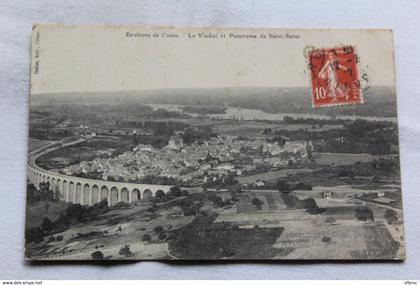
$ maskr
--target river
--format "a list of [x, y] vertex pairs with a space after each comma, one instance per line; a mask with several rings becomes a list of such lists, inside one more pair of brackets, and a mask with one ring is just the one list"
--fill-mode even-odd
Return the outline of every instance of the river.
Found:
[[[303, 118], [326, 119], [332, 119], [332, 117], [327, 115], [312, 114], [302, 113], [269, 113], [256, 109], [249, 109], [233, 107], [226, 107], [226, 114], [206, 114], [206, 116], [210, 118], [223, 119], [253, 120], [283, 121], [285, 116], [296, 118]], [[369, 121], [384, 121], [397, 123], [397, 117], [383, 117], [363, 116], [359, 116], [343, 115], [341, 116], [336, 116], [336, 119], [351, 120], [361, 119]], [[187, 105], [164, 104], [145, 104], [153, 108], [153, 110], [161, 109], [182, 113], [182, 108]], [[194, 117], [203, 116], [203, 114], [196, 114], [185, 112], [184, 113]]]

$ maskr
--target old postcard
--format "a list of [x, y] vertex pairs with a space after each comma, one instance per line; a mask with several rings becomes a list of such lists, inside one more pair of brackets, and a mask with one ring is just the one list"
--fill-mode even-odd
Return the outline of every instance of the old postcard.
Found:
[[87, 260], [144, 259], [217, 260], [221, 259], [336, 260], [403, 260], [405, 256], [393, 47], [393, 35], [391, 30], [343, 30], [162, 28], [34, 25], [32, 42], [25, 255], [28, 260]]

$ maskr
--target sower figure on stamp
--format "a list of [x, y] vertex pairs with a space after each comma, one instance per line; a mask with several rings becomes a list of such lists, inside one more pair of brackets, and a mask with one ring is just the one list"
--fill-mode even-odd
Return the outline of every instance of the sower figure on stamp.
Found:
[[350, 90], [347, 86], [339, 83], [336, 77], [336, 73], [340, 70], [347, 72], [351, 75], [352, 71], [351, 69], [341, 64], [340, 61], [346, 60], [342, 58], [338, 58], [334, 50], [328, 51], [328, 58], [325, 62], [318, 75], [320, 79], [324, 80], [328, 78], [328, 90], [329, 88], [328, 96], [332, 98], [331, 102], [337, 101], [337, 98], [344, 98], [348, 99], [349, 94]]

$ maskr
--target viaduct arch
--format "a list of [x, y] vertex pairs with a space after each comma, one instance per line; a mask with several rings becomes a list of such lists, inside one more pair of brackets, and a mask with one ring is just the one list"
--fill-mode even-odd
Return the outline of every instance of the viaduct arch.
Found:
[[155, 196], [160, 191], [167, 193], [171, 187], [167, 185], [160, 185], [142, 184], [119, 182], [114, 182], [82, 178], [60, 174], [43, 169], [34, 163], [36, 158], [46, 153], [67, 145], [72, 145], [84, 141], [82, 139], [65, 144], [59, 143], [54, 143], [49, 146], [43, 147], [30, 153], [28, 158], [27, 173], [28, 179], [38, 190], [41, 182], [49, 182], [55, 198], [70, 203], [74, 203], [91, 206], [105, 199], [107, 200], [108, 206], [113, 206], [120, 202], [132, 203], [142, 199]]
[[167, 194], [171, 186], [165, 185], [142, 184], [119, 182], [114, 182], [90, 179], [76, 177], [59, 174], [50, 171], [44, 170], [36, 166], [28, 165], [28, 179], [38, 190], [41, 182], [50, 182], [50, 190], [53, 190], [55, 197], [62, 201], [84, 205], [92, 205], [106, 199], [109, 206], [113, 206], [120, 202], [131, 203], [154, 196], [160, 191]]

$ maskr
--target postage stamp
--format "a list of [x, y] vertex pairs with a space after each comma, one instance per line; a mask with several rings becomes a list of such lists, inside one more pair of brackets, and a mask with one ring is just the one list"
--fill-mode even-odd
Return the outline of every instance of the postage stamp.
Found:
[[361, 89], [357, 65], [358, 65], [358, 57], [353, 46], [344, 46], [333, 48], [322, 48], [318, 49], [314, 48], [308, 51], [309, 64], [312, 92], [313, 107], [335, 106], [339, 105], [358, 104], [363, 103], [363, 99]]

